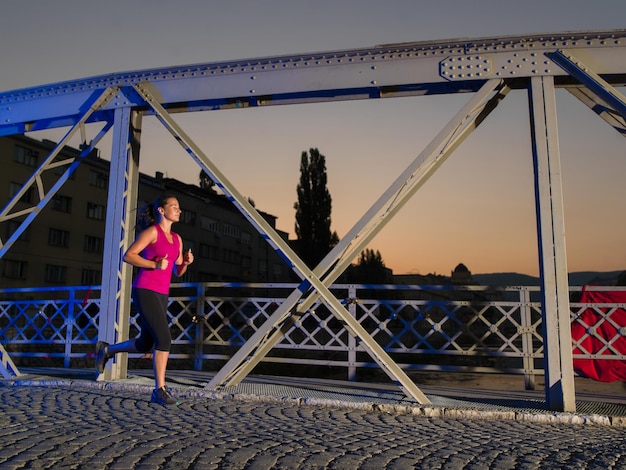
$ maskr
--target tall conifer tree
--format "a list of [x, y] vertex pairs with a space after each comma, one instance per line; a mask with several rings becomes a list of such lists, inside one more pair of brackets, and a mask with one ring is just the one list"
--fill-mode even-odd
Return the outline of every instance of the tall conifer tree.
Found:
[[296, 251], [309, 268], [314, 268], [337, 242], [338, 238], [336, 232], [330, 232], [332, 200], [327, 187], [327, 178], [325, 158], [317, 148], [311, 148], [308, 154], [305, 150], [301, 155], [300, 172], [300, 178], [297, 188], [297, 201], [294, 205], [296, 212], [295, 232], [297, 237]]

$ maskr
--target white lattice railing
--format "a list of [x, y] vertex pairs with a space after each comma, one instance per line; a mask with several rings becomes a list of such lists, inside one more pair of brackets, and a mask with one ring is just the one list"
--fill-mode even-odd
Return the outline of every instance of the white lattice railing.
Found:
[[[372, 336], [401, 367], [408, 370], [455, 370], [518, 373], [530, 378], [543, 372], [543, 347], [539, 289], [535, 287], [511, 287], [495, 289], [479, 286], [334, 285], [331, 290]], [[169, 308], [173, 345], [171, 360], [172, 367], [200, 370], [216, 370], [263, 324], [296, 286], [292, 284], [189, 283], [172, 285]], [[71, 286], [50, 288], [0, 289], [0, 343], [17, 366], [58, 367], [93, 367], [93, 348], [97, 340], [100, 309], [100, 287]], [[359, 368], [378, 367], [354, 338], [324, 305], [318, 303], [302, 315], [263, 361], [264, 365], [294, 364], [330, 368], [344, 368], [351, 378]], [[626, 307], [620, 304], [608, 305], [576, 303], [581, 287], [571, 287], [572, 322], [587, 308], [592, 308], [607, 321], [612, 309]], [[614, 354], [575, 354], [575, 358], [610, 360], [626, 360], [624, 355], [613, 349]], [[131, 337], [137, 333], [137, 314], [131, 310]], [[604, 340], [609, 351], [615, 342], [613, 338]], [[618, 325], [618, 334], [626, 337], [626, 328]], [[620, 287], [586, 289], [625, 290]], [[593, 335], [596, 328], [590, 328], [586, 334]]]

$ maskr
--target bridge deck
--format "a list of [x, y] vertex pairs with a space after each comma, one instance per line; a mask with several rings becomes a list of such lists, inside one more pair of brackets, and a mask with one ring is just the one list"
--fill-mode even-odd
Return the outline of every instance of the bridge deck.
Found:
[[[214, 373], [173, 370], [168, 372], [168, 384], [180, 398], [232, 399], [293, 402], [306, 405], [344, 407], [436, 417], [499, 419], [511, 419], [527, 421], [577, 423], [583, 422], [626, 427], [626, 384], [619, 382], [603, 383], [577, 377], [576, 413], [557, 413], [547, 410], [543, 390], [523, 390], [523, 378], [506, 375], [448, 373], [424, 374], [414, 378], [432, 403], [428, 405], [420, 405], [411, 400], [394, 384], [354, 382], [313, 378], [266, 376], [249, 376], [236, 386], [229, 386], [217, 391], [205, 390]], [[84, 388], [115, 388], [140, 391], [148, 396], [153, 386], [152, 371], [144, 369], [129, 371], [128, 378], [112, 382], [96, 381], [96, 372], [89, 369], [22, 368], [22, 377], [0, 380], [0, 385], [31, 386], [53, 386], [68, 385]]]

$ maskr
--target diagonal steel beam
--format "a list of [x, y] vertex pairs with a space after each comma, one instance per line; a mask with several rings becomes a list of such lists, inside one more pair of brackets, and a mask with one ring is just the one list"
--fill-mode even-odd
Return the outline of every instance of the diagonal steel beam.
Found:
[[[90, 144], [83, 149], [77, 158], [54, 162], [55, 158], [74, 134], [80, 130], [84, 138], [84, 124], [91, 114], [109, 101], [115, 94], [117, 88], [107, 88], [101, 93], [88, 108], [76, 124], [69, 130], [65, 136], [55, 147], [30, 178], [6, 205], [0, 213], [0, 223], [23, 215], [28, 214], [15, 231], [10, 235], [4, 244], [0, 238], [0, 260], [9, 249], [72, 174], [84, 156], [88, 155], [111, 127], [112, 123], [106, 123]], [[37, 185], [40, 201], [30, 209], [10, 213], [20, 199], [32, 185]], [[12, 376], [20, 376], [20, 372], [13, 362], [5, 349], [0, 344], [0, 373], [6, 378]], [[41, 176], [46, 171], [69, 164], [69, 166], [46, 193]]]
[[587, 106], [606, 122], [619, 132], [622, 136], [626, 137], [626, 117], [620, 115], [614, 110], [608, 107], [608, 105], [600, 100], [599, 97], [585, 87], [576, 86], [578, 87], [569, 87], [565, 89]]
[[567, 89], [622, 134], [626, 137], [626, 97], [589, 67], [584, 64], [569, 51], [560, 49], [548, 55], [555, 63], [586, 87], [588, 91], [584, 91], [577, 87]]
[[18, 377], [22, 375], [11, 359], [8, 353], [4, 348], [2, 344], [0, 344], [0, 375], [4, 378]]
[[[77, 158], [71, 158], [56, 162], [54, 160], [74, 134], [79, 130], [84, 134], [84, 124], [93, 113], [108, 103], [115, 95], [118, 89], [116, 86], [104, 90], [87, 109], [78, 121], [65, 135], [17, 193], [12, 198], [0, 213], [0, 223], [18, 217], [27, 215], [15, 232], [14, 231], [4, 244], [0, 241], [0, 259], [26, 229], [38, 214], [46, 205], [72, 174], [84, 156], [88, 155], [112, 126], [112, 122], [107, 122], [94, 139], [81, 152]], [[32, 207], [16, 212], [10, 212], [24, 195], [34, 184], [38, 188], [39, 202]], [[69, 166], [48, 191], [44, 188], [42, 176], [45, 172], [69, 164]]]
[[265, 236], [276, 252], [291, 264], [292, 269], [304, 281], [302, 290], [312, 288], [316, 290], [323, 301], [337, 318], [347, 324], [349, 330], [360, 338], [365, 348], [372, 357], [391, 378], [398, 383], [408, 396], [423, 404], [428, 404], [430, 401], [383, 349], [351, 315], [335, 296], [329, 291], [327, 287], [299, 258], [288, 245], [225, 176], [171, 117], [161, 105], [153, 94], [154, 88], [150, 83], [133, 85], [135, 89], [153, 110], [160, 121], [193, 158], [211, 177], [231, 201], [261, 234]]
[[[324, 279], [325, 286], [330, 286], [359, 253], [405, 204], [460, 144], [485, 118], [508, 93], [509, 89], [500, 79], [487, 82], [467, 103], [429, 145], [408, 167], [372, 207], [320, 263], [314, 272], [319, 275], [328, 274]], [[234, 385], [240, 382], [281, 339], [302, 314], [319, 298], [314, 291], [289, 317], [287, 313], [294, 308], [301, 296], [301, 290], [295, 290], [276, 311], [216, 375], [206, 387], [216, 388], [224, 384]], [[273, 328], [277, 329], [269, 336]]]

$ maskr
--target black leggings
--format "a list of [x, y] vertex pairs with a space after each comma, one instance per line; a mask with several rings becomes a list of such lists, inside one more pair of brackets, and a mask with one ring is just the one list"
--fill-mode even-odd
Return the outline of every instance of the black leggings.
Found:
[[133, 288], [132, 295], [134, 304], [140, 316], [140, 334], [135, 340], [135, 345], [138, 351], [144, 353], [151, 351], [153, 348], [159, 351], [164, 351], [169, 352], [171, 348], [171, 335], [167, 315], [168, 296], [148, 289], [137, 288]]

